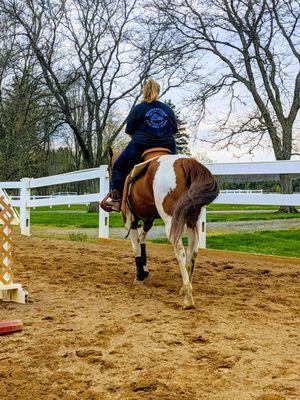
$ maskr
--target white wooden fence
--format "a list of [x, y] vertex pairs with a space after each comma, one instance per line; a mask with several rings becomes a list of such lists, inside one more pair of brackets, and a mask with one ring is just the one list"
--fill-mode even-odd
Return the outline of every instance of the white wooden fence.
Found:
[[[107, 170], [107, 166], [103, 165], [98, 168], [85, 170], [58, 175], [39, 178], [24, 178], [18, 182], [0, 182], [0, 189], [19, 189], [21, 198], [11, 201], [12, 206], [20, 208], [20, 222], [21, 234], [26, 235], [30, 235], [30, 208], [45, 206], [77, 204], [86, 204], [92, 202], [97, 202], [104, 197], [109, 190], [109, 183]], [[300, 161], [295, 160], [291, 161], [254, 162], [240, 163], [229, 163], [207, 164], [207, 168], [216, 176], [233, 175], [255, 175], [294, 174], [300, 174]], [[214, 203], [225, 204], [254, 205], [281, 205], [300, 206], [300, 193], [288, 194], [271, 193], [267, 194], [261, 192], [255, 193], [244, 192], [234, 193], [230, 191], [225, 191], [220, 193]], [[31, 189], [56, 185], [83, 181], [92, 179], [99, 179], [99, 192], [95, 193], [80, 195], [58, 195], [53, 197], [39, 198], [31, 198]], [[109, 216], [100, 208], [99, 217], [99, 237], [105, 238], [109, 238]], [[206, 247], [206, 210], [204, 207], [201, 214], [201, 226], [202, 234], [200, 240], [200, 247]]]
[[[28, 236], [30, 235], [30, 209], [38, 207], [59, 205], [82, 204], [88, 204], [92, 202], [98, 202], [109, 192], [109, 181], [108, 177], [107, 166], [103, 165], [98, 168], [91, 169], [40, 178], [24, 178], [17, 182], [0, 182], [0, 189], [6, 190], [9, 189], [19, 189], [19, 198], [10, 200], [13, 207], [19, 207], [20, 221], [20, 226], [21, 234]], [[76, 182], [84, 181], [94, 179], [99, 179], [99, 192], [81, 195], [70, 195], [42, 196], [36, 197], [31, 195], [31, 189]], [[99, 208], [99, 237], [104, 238], [109, 238], [109, 225], [108, 214]]]
[[[282, 161], [260, 162], [232, 163], [206, 164], [207, 168], [216, 176], [237, 175], [266, 175], [289, 174], [300, 174], [300, 161], [296, 160], [286, 160]], [[220, 204], [253, 205], [274, 205], [278, 206], [282, 205], [291, 206], [300, 206], [300, 194], [298, 193], [291, 194], [269, 193], [235, 193], [221, 192], [218, 197], [214, 202]], [[201, 229], [202, 233], [200, 236], [200, 248], [206, 248], [206, 208], [204, 207], [201, 213]]]

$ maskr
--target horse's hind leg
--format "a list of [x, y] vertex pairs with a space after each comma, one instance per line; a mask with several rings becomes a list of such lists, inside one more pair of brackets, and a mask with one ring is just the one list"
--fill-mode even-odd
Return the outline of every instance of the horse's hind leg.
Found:
[[199, 233], [198, 226], [197, 226], [193, 228], [187, 228], [188, 245], [187, 252], [187, 267], [189, 275], [190, 281], [191, 283], [192, 281], [195, 266], [195, 262], [198, 254], [199, 246]]
[[[189, 275], [190, 282], [192, 285], [192, 281], [195, 267], [195, 262], [198, 255], [199, 249], [199, 245], [200, 225], [200, 216], [195, 226], [191, 227], [187, 227], [187, 231], [188, 245], [186, 253], [187, 253], [187, 268]], [[183, 286], [180, 291], [180, 294], [184, 293], [183, 292]]]
[[[195, 266], [195, 262], [198, 254], [199, 240], [199, 236], [197, 226], [194, 228], [187, 228], [188, 248], [187, 246], [186, 255], [187, 257], [186, 266], [189, 276], [190, 283], [192, 286], [192, 280]], [[183, 286], [180, 290], [179, 294], [182, 295], [184, 292], [184, 288]]]
[[146, 243], [146, 238], [149, 231], [153, 225], [153, 220], [149, 219], [148, 219], [144, 221], [143, 225], [140, 230], [138, 238], [141, 249], [141, 263], [143, 264], [144, 272], [144, 273], [147, 278], [149, 274], [149, 270], [147, 266], [147, 262]]
[[[175, 256], [179, 264], [183, 282], [184, 300], [184, 308], [188, 309], [189, 308], [194, 308], [195, 305], [192, 293], [192, 286], [190, 282], [189, 275], [188, 271], [186, 267], [187, 257], [186, 259], [186, 254], [181, 238], [176, 245], [173, 245], [174, 251]], [[170, 237], [171, 217], [165, 220], [166, 233], [168, 240]]]

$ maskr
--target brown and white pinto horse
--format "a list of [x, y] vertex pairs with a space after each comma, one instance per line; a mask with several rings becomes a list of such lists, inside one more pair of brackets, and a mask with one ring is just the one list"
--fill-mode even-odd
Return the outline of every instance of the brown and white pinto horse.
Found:
[[[165, 224], [166, 235], [174, 248], [174, 252], [179, 264], [183, 282], [181, 293], [184, 292], [184, 308], [194, 308], [194, 303], [191, 284], [195, 261], [198, 253], [200, 229], [199, 215], [202, 207], [210, 203], [217, 197], [219, 190], [215, 179], [207, 168], [194, 159], [184, 155], [163, 155], [151, 161], [145, 173], [135, 181], [132, 184], [128, 199], [130, 206], [126, 205], [125, 216], [125, 225], [130, 231], [131, 240], [136, 262], [136, 282], [144, 282], [149, 273], [147, 266], [146, 249], [145, 243], [147, 234], [151, 228], [155, 219], [162, 218]], [[182, 237], [185, 227], [187, 232], [188, 246], [186, 252], [182, 242]], [[110, 171], [118, 155], [113, 153], [110, 148]], [[138, 228], [139, 221], [143, 222], [142, 227]]]

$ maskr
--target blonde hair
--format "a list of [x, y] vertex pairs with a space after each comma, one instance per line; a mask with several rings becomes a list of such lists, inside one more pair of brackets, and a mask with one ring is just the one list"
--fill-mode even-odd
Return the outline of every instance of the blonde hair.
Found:
[[151, 79], [150, 79], [144, 84], [143, 91], [143, 97], [142, 101], [148, 103], [150, 103], [157, 100], [160, 90], [160, 86], [155, 80]]

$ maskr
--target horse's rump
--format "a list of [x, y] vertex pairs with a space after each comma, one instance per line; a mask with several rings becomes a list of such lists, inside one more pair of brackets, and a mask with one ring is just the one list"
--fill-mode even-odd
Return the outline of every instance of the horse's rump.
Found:
[[[177, 155], [166, 155], [150, 161], [144, 174], [132, 183], [131, 189], [128, 197], [132, 213], [136, 216], [145, 219], [147, 218], [154, 219], [159, 217], [159, 213], [156, 207], [156, 202], [161, 203], [163, 212], [172, 217], [170, 240], [173, 244], [176, 244], [183, 232], [185, 224], [190, 228], [195, 228], [202, 206], [209, 204], [216, 198], [219, 192], [216, 180], [207, 168], [194, 159], [189, 157]], [[160, 188], [154, 192], [154, 181], [156, 180], [155, 188]], [[123, 198], [123, 206], [125, 205]]]

